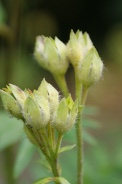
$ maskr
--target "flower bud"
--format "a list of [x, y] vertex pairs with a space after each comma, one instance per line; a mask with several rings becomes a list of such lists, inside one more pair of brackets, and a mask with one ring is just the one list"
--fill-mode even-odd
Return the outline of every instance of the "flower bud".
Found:
[[10, 88], [12, 94], [17, 101], [19, 106], [20, 106], [21, 109], [23, 109], [23, 106], [26, 99], [28, 95], [26, 95], [28, 94], [19, 88], [19, 87], [12, 84], [9, 84], [9, 88]]
[[38, 36], [36, 40], [35, 49], [34, 54], [37, 61], [42, 67], [54, 74], [65, 74], [67, 70], [69, 65], [66, 54], [66, 45], [62, 42], [56, 37], [54, 41], [52, 38], [50, 38], [42, 36]]
[[52, 117], [54, 113], [57, 108], [57, 107], [59, 103], [59, 94], [57, 90], [50, 84], [45, 81], [45, 80], [44, 78], [40, 85], [37, 91], [38, 93], [42, 95], [47, 99], [48, 99], [50, 110]]
[[103, 67], [103, 63], [100, 58], [95, 48], [93, 46], [93, 48], [89, 50], [87, 54], [82, 61], [79, 62], [77, 70], [77, 75], [79, 80], [83, 85], [88, 87], [92, 85], [93, 84], [98, 81], [102, 74]]
[[76, 121], [77, 114], [78, 110], [78, 105], [77, 101], [73, 102], [73, 101], [71, 97], [72, 96], [68, 97], [68, 99], [63, 98], [60, 102], [58, 107], [55, 113], [53, 121], [53, 125], [59, 133], [63, 134], [64, 133], [72, 128]]
[[41, 128], [45, 127], [47, 124], [50, 118], [50, 115], [49, 106], [48, 102], [46, 98], [37, 94], [35, 94], [34, 98], [30, 97], [27, 98], [24, 105], [24, 116], [26, 123], [30, 125], [33, 129], [39, 130]]
[[76, 34], [72, 31], [74, 30], [71, 30], [70, 37], [70, 39], [67, 45], [67, 56], [69, 60], [74, 67], [77, 67], [79, 62], [84, 58], [88, 51], [89, 50], [93, 47], [92, 41], [90, 39], [89, 35], [86, 33], [83, 34], [82, 32], [78, 30], [76, 33]]
[[86, 33], [83, 34], [82, 32], [78, 30], [76, 33], [76, 34], [72, 31], [71, 30], [70, 39], [67, 45], [67, 54], [68, 58], [72, 64], [74, 66], [76, 75], [80, 82], [82, 82], [82, 84], [89, 87], [90, 86], [94, 83], [101, 77], [103, 68], [103, 64], [94, 46], [93, 45], [91, 40], [88, 34]]
[[6, 110], [11, 113], [11, 115], [15, 116], [16, 118], [21, 119], [22, 118], [22, 114], [17, 102], [13, 96], [6, 92], [2, 90], [0, 90], [0, 93], [3, 105]]

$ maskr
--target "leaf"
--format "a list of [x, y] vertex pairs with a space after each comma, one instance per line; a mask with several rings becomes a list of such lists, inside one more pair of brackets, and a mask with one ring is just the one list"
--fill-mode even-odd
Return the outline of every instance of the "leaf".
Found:
[[70, 184], [65, 178], [61, 177], [57, 177], [57, 179], [56, 177], [54, 181], [56, 182], [60, 182], [62, 184]]
[[33, 183], [34, 184], [44, 184], [48, 183], [54, 179], [51, 177], [45, 177], [47, 178], [42, 178]]
[[15, 143], [20, 140], [23, 136], [24, 135], [23, 126], [21, 121], [16, 119], [17, 118], [10, 118], [8, 114], [2, 111], [0, 113], [0, 151]]
[[75, 145], [71, 145], [63, 147], [59, 149], [59, 153], [73, 149], [76, 145], [74, 144]]
[[19, 148], [17, 157], [15, 162], [14, 169], [14, 177], [17, 178], [20, 176], [29, 163], [35, 151], [35, 147], [26, 139], [24, 139], [21, 144]]
[[65, 178], [61, 177], [54, 177], [56, 178], [49, 177], [45, 177], [47, 178], [42, 178], [32, 184], [46, 184], [50, 182], [51, 181], [60, 182], [62, 184], [70, 184]]

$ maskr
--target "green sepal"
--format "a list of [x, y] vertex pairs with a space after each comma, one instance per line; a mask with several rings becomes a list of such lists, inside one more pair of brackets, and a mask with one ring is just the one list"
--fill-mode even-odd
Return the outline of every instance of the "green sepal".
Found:
[[25, 99], [26, 101], [27, 95], [26, 93], [25, 95], [25, 92], [19, 88], [19, 87], [12, 84], [9, 84], [11, 91], [15, 98], [21, 106], [23, 106]]
[[57, 123], [58, 124], [59, 122], [60, 125], [65, 123], [67, 119], [68, 112], [68, 108], [66, 102], [65, 98], [64, 100], [63, 98], [60, 102], [60, 103], [57, 110], [57, 115], [55, 120]]

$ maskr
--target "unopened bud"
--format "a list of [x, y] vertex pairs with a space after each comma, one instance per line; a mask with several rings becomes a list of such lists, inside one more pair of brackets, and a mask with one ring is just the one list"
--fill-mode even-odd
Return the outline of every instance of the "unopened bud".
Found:
[[47, 124], [50, 118], [49, 106], [48, 102], [46, 98], [42, 96], [40, 96], [36, 94], [34, 98], [30, 97], [29, 96], [25, 102], [24, 107], [24, 116], [26, 123], [30, 125], [33, 128], [37, 130], [41, 129], [39, 128], [44, 128]]
[[69, 41], [67, 45], [67, 56], [69, 60], [75, 68], [76, 67], [77, 67], [80, 61], [84, 58], [88, 51], [89, 50], [93, 47], [92, 41], [90, 39], [89, 35], [86, 33], [83, 34], [82, 32], [78, 30], [76, 33], [76, 34], [72, 31], [74, 30], [71, 30], [70, 37]]
[[95, 48], [93, 46], [93, 48], [89, 50], [89, 51], [82, 61], [79, 62], [77, 70], [77, 74], [78, 78], [83, 85], [88, 87], [92, 85], [93, 84], [98, 81], [102, 74], [103, 66], [103, 61], [102, 63], [101, 59], [98, 54]]
[[57, 107], [59, 103], [59, 94], [57, 90], [50, 84], [45, 81], [45, 80], [44, 78], [40, 85], [37, 91], [38, 93], [42, 95], [47, 99], [48, 99], [50, 110], [52, 116], [53, 114], [57, 108]]
[[2, 90], [0, 90], [0, 93], [3, 105], [6, 110], [6, 111], [11, 112], [9, 113], [19, 119], [23, 118], [22, 117], [22, 114], [18, 104], [14, 97], [8, 93]]
[[26, 95], [28, 94], [19, 88], [19, 87], [12, 84], [9, 84], [10, 89], [13, 96], [14, 96], [22, 110], [25, 101], [28, 95]]
[[[78, 110], [78, 105], [77, 101], [73, 102], [71, 97], [68, 97], [68, 100], [64, 98], [60, 101], [59, 105], [55, 113], [55, 115], [53, 121], [53, 125], [59, 133], [63, 134], [64, 133], [67, 131], [69, 131], [73, 126], [75, 124]], [[70, 102], [71, 99], [71, 104]]]
[[62, 42], [56, 37], [54, 41], [52, 38], [50, 38], [42, 36], [38, 36], [36, 40], [35, 49], [34, 54], [37, 61], [42, 67], [54, 74], [65, 74], [67, 70], [69, 65], [66, 54], [66, 45]]

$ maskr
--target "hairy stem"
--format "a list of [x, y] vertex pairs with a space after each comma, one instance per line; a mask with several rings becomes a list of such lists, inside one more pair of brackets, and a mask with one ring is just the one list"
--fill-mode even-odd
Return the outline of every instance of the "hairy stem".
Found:
[[[53, 174], [55, 177], [59, 177], [60, 176], [59, 172], [58, 159], [58, 155], [55, 156], [55, 154], [53, 150], [53, 146], [52, 143], [51, 145], [52, 141], [50, 141], [50, 137], [48, 137], [48, 135], [45, 129], [43, 129], [42, 131], [41, 129], [41, 134], [43, 131], [43, 137], [41, 137], [43, 141], [44, 145], [44, 147], [47, 147], [48, 152], [49, 150], [50, 155], [48, 159], [47, 159], [52, 169]], [[60, 184], [60, 182], [56, 181], [55, 182], [56, 184]], [[52, 139], [52, 135], [50, 134], [51, 135], [51, 139]], [[50, 129], [49, 129], [50, 131], [52, 130]]]
[[82, 165], [83, 160], [83, 156], [82, 153], [83, 155], [82, 151], [83, 153], [82, 138], [82, 131], [81, 116], [81, 98], [82, 90], [82, 86], [78, 79], [76, 75], [76, 70], [75, 72], [75, 77], [76, 93], [76, 99], [78, 99], [78, 106], [79, 104], [78, 113], [78, 119], [76, 125], [76, 130], [77, 146], [77, 183], [79, 184], [83, 184], [83, 163]]
[[79, 184], [83, 184], [83, 143], [82, 126], [82, 111], [86, 100], [88, 89], [88, 87], [86, 87], [82, 86], [82, 85], [77, 76], [77, 72], [75, 69], [75, 77], [76, 93], [76, 97], [78, 100], [79, 107], [78, 110], [78, 118], [76, 126], [76, 130], [77, 144], [77, 183]]

